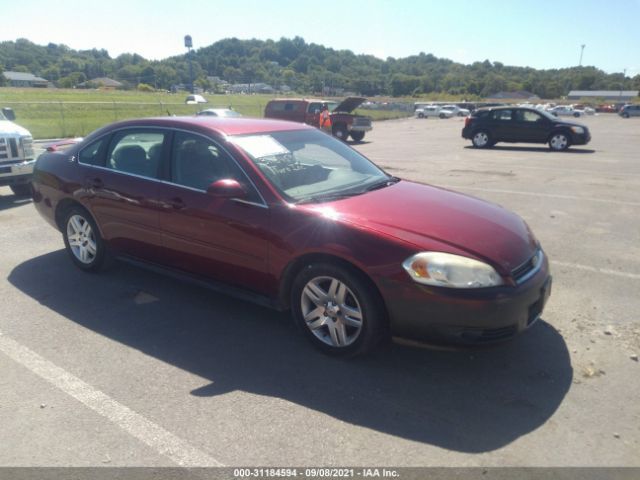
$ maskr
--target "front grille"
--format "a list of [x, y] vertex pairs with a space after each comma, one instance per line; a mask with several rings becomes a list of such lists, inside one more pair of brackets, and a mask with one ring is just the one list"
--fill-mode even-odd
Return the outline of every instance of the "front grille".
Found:
[[5, 138], [0, 138], [0, 160], [9, 158], [8, 157], [7, 144], [7, 142]]
[[519, 284], [525, 281], [529, 278], [536, 272], [539, 270], [543, 262], [543, 254], [541, 250], [538, 250], [535, 254], [522, 264], [512, 270], [511, 275], [515, 282]]

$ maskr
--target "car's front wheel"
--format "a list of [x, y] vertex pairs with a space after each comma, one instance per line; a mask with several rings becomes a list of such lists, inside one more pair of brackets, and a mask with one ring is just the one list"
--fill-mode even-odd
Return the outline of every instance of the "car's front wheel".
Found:
[[359, 131], [352, 131], [350, 134], [351, 138], [355, 141], [358, 142], [362, 141], [365, 135], [365, 132]]
[[370, 351], [379, 344], [386, 334], [386, 315], [384, 305], [374, 287], [359, 274], [347, 268], [332, 264], [320, 263], [306, 266], [297, 276], [292, 286], [291, 303], [294, 319], [305, 335], [314, 345], [326, 353], [338, 356], [352, 356]]
[[106, 257], [106, 249], [104, 242], [94, 221], [85, 209], [77, 207], [73, 207], [66, 214], [62, 230], [65, 246], [72, 260], [76, 266], [85, 271], [95, 272], [99, 270], [104, 266]]
[[334, 125], [332, 129], [333, 136], [343, 141], [346, 141], [348, 136], [348, 132], [344, 125], [340, 124], [336, 125]]
[[472, 143], [474, 147], [479, 148], [488, 148], [492, 146], [491, 138], [488, 132], [482, 130], [474, 133], [472, 139]]
[[570, 140], [567, 134], [560, 132], [561, 133], [556, 133], [551, 136], [548, 143], [551, 150], [558, 151], [563, 151], [567, 149], [570, 145]]

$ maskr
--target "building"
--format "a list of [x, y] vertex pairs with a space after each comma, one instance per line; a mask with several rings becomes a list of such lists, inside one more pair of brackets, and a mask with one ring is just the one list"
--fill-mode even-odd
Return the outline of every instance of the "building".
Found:
[[504, 99], [513, 100], [539, 100], [539, 97], [535, 94], [531, 92], [525, 91], [501, 91], [503, 92], [498, 92], [487, 97], [487, 99], [506, 100]]
[[7, 71], [2, 73], [7, 81], [8, 86], [15, 87], [32, 87], [45, 88], [49, 86], [49, 82], [45, 79], [34, 75], [30, 73]]
[[107, 77], [98, 77], [81, 83], [76, 86], [78, 88], [98, 88], [108, 90], [113, 90], [121, 87], [124, 85], [120, 82]]
[[619, 102], [627, 102], [638, 98], [639, 92], [638, 90], [633, 91], [619, 90], [572, 90], [568, 95], [567, 99], [573, 100], [577, 100], [585, 98], [608, 100]]

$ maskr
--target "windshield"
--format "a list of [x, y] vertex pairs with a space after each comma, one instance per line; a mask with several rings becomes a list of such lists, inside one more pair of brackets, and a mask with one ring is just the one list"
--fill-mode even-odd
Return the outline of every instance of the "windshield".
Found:
[[383, 186], [393, 179], [362, 155], [330, 136], [317, 130], [298, 130], [256, 135], [231, 137], [231, 141], [244, 150], [255, 164], [288, 201], [297, 202], [319, 202], [363, 193], [379, 185]]
[[1, 110], [0, 112], [0, 120], [6, 120], [6, 118], [2, 112]]

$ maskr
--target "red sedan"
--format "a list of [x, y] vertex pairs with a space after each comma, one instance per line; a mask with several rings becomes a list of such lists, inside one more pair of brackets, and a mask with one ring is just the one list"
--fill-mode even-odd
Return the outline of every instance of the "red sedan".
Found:
[[131, 260], [242, 298], [292, 312], [293, 318], [316, 346], [331, 354], [352, 355], [368, 351], [390, 336], [414, 340], [473, 343], [503, 340], [525, 330], [540, 317], [551, 287], [548, 263], [538, 241], [521, 218], [499, 206], [463, 194], [390, 176], [349, 146], [309, 126], [274, 120], [165, 117], [121, 122], [100, 129], [66, 151], [47, 153], [38, 158], [33, 181], [34, 204], [43, 217], [61, 232], [72, 262], [83, 271], [98, 271], [113, 257]]

